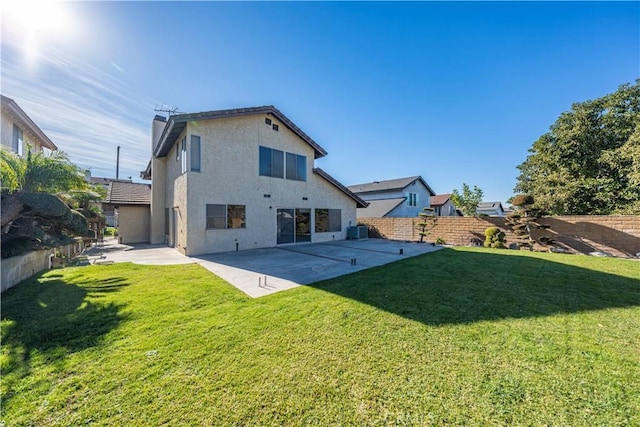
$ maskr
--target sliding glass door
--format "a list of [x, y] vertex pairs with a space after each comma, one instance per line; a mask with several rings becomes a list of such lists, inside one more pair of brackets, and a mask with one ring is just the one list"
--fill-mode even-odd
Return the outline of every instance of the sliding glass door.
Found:
[[277, 208], [277, 244], [295, 243], [302, 242], [311, 242], [311, 209]]

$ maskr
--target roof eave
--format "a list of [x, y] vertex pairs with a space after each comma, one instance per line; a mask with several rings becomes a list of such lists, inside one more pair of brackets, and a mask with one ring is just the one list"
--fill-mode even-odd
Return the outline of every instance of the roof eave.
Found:
[[320, 168], [314, 168], [312, 172], [324, 178], [328, 182], [336, 187], [345, 194], [356, 202], [356, 208], [366, 208], [369, 204], [347, 188], [347, 187], [342, 184], [323, 170]]
[[[162, 157], [166, 156], [182, 131], [187, 122], [205, 120], [263, 114], [268, 114], [272, 115], [282, 122], [284, 125], [314, 149], [314, 158], [319, 158], [323, 157], [327, 154], [326, 150], [319, 145], [281, 112], [273, 106], [263, 106], [226, 110], [219, 110], [206, 112], [181, 114], [170, 117], [163, 131], [158, 144], [154, 151], [154, 156], [158, 157]], [[178, 132], [174, 132], [174, 127], [179, 127]]]
[[43, 146], [53, 151], [59, 149], [49, 138], [12, 98], [2, 96], [2, 100], [13, 114], [24, 123], [25, 126], [40, 139]]

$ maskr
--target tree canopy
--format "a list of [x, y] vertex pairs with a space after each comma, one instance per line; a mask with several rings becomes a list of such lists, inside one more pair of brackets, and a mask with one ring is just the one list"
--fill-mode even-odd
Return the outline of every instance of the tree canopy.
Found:
[[456, 189], [452, 190], [451, 202], [467, 216], [476, 216], [477, 206], [482, 200], [484, 192], [478, 187], [474, 185], [473, 191], [466, 183], [463, 183], [462, 188], [462, 194]]
[[73, 236], [84, 236], [88, 230], [87, 217], [79, 211], [70, 209], [55, 193], [66, 192], [75, 198], [75, 203], [79, 206], [87, 202], [86, 197], [96, 198], [101, 196], [90, 192], [81, 172], [76, 166], [70, 163], [64, 153], [55, 153], [48, 154], [28, 152], [26, 157], [21, 157], [5, 149], [0, 149], [1, 182], [2, 186], [0, 220], [2, 249], [1, 253], [4, 258], [32, 250], [63, 245], [72, 241]]
[[555, 215], [584, 214], [640, 214], [640, 79], [634, 84], [626, 84], [619, 87], [617, 91], [601, 98], [573, 104], [570, 110], [561, 114], [548, 132], [535, 141], [526, 160], [517, 168], [521, 171], [514, 191], [532, 195], [535, 200], [535, 207]]

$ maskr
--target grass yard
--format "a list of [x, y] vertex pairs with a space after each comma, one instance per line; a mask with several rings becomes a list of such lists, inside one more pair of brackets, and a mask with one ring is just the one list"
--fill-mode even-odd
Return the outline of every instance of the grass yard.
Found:
[[56, 269], [2, 294], [2, 420], [6, 426], [149, 425], [514, 425], [601, 426], [640, 425], [640, 263], [628, 260], [468, 248], [444, 250], [343, 277], [253, 300], [197, 265], [151, 266], [124, 264]]

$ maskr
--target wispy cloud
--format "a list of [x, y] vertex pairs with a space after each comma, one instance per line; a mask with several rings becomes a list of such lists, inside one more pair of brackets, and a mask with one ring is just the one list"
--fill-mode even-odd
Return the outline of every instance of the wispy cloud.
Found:
[[[111, 177], [115, 175], [116, 147], [121, 145], [120, 178], [131, 176], [135, 179], [146, 166], [150, 153], [150, 135], [151, 119], [156, 102], [132, 88], [125, 85], [122, 80], [81, 60], [54, 48], [49, 49], [39, 55], [37, 69], [32, 72], [26, 70], [13, 46], [2, 45], [2, 92], [16, 101], [61, 150], [65, 151], [74, 163], [83, 168], [91, 169], [94, 176], [106, 176]], [[124, 69], [111, 62], [112, 67], [124, 74]]]

